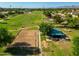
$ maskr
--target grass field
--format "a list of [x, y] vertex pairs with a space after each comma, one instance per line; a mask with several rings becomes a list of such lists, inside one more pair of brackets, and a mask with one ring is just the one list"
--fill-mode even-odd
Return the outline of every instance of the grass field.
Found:
[[23, 14], [15, 16], [11, 18], [9, 19], [11, 20], [7, 20], [6, 23], [7, 24], [0, 24], [1, 25], [8, 28], [10, 30], [14, 30], [19, 28], [23, 26], [30, 26], [34, 25], [39, 24], [42, 19], [42, 13], [40, 11], [36, 12], [37, 11], [33, 12], [30, 14]]
[[[72, 49], [73, 46], [72, 39], [76, 36], [79, 36], [78, 34], [79, 32], [79, 30], [75, 29], [72, 29], [68, 28], [70, 29], [66, 28], [58, 28], [63, 32], [68, 36], [69, 36], [71, 40], [69, 41], [48, 41], [45, 43], [48, 47], [46, 49], [44, 46], [44, 42], [42, 45], [43, 53], [44, 57], [45, 55], [50, 56], [73, 56], [73, 47]], [[70, 31], [71, 32], [68, 31], [69, 29]], [[45, 39], [45, 41], [46, 41], [46, 40]], [[46, 44], [46, 43], [47, 43], [48, 44]]]
[[[28, 27], [26, 28], [31, 27], [30, 29], [38, 29], [36, 28], [42, 21], [42, 19], [43, 15], [41, 11], [33, 11], [30, 15], [29, 13], [17, 15], [12, 17], [12, 15], [9, 20], [5, 20], [5, 23], [0, 23], [0, 27], [3, 27], [7, 29], [15, 36], [16, 36], [19, 30], [23, 27]], [[5, 53], [6, 47], [0, 47], [0, 55], [11, 55], [9, 53]]]
[[0, 23], [0, 26], [3, 27], [7, 28], [9, 30], [15, 30], [11, 32], [15, 35], [18, 30], [23, 27], [31, 27], [29, 26], [33, 27], [39, 25], [40, 22], [42, 22], [42, 19], [43, 15], [41, 11], [35, 11], [30, 14], [28, 12], [27, 14], [23, 14], [17, 15], [13, 17], [10, 17], [10, 20], [6, 20], [5, 22], [7, 23]]
[[[12, 17], [11, 15], [10, 20], [5, 20], [5, 23], [0, 23], [0, 27], [4, 27], [8, 29], [15, 37], [16, 35], [20, 28], [21, 29], [23, 27], [32, 27], [29, 29], [37, 29], [37, 27], [43, 20], [44, 16], [41, 11], [33, 11], [30, 15], [29, 13], [17, 15]], [[72, 52], [72, 40], [70, 41], [62, 41], [54, 42], [56, 41], [48, 42], [47, 43], [47, 48], [43, 47], [43, 46], [42, 44], [43, 55], [47, 56], [45, 55], [50, 56], [69, 56], [73, 55]], [[79, 30], [74, 29], [68, 29], [71, 30], [71, 32], [66, 31], [69, 30], [66, 28], [59, 28], [59, 29], [67, 34], [67, 36], [70, 36], [71, 38], [71, 39], [76, 36], [79, 36], [78, 33], [79, 35]], [[0, 48], [0, 53], [4, 53], [2, 54], [0, 54], [1, 55], [10, 55], [10, 54], [3, 52], [7, 49], [5, 47], [1, 48], [3, 47]], [[65, 29], [67, 30], [64, 30]]]

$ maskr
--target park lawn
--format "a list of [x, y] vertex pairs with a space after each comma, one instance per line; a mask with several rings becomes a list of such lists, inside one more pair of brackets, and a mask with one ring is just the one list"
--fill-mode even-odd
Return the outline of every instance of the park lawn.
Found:
[[6, 47], [0, 47], [0, 56], [6, 56], [4, 55], [8, 56], [12, 55], [10, 53], [6, 53], [6, 51], [5, 53]]
[[46, 56], [62, 56], [63, 55], [63, 51], [61, 50], [57, 44], [56, 45], [54, 41], [49, 41], [51, 42], [46, 42], [48, 43], [48, 47], [46, 48], [42, 47], [43, 49], [43, 55]]
[[[7, 23], [0, 23], [0, 27], [4, 27], [8, 29], [14, 36], [16, 36], [18, 31], [19, 31], [20, 28], [25, 27], [32, 27], [29, 29], [37, 29], [36, 26], [38, 26], [43, 20], [44, 16], [41, 11], [34, 11], [30, 14], [23, 14], [17, 15], [13, 17], [11, 15], [10, 20], [6, 20], [5, 22]], [[69, 56], [73, 55], [72, 52], [72, 39], [71, 41], [67, 42], [69, 41], [62, 42], [62, 41], [57, 42], [53, 41], [52, 42], [48, 42], [48, 48], [46, 48], [42, 47], [43, 53], [43, 55], [52, 56]], [[71, 36], [71, 38], [76, 37], [74, 36], [79, 36], [78, 33], [79, 35], [79, 30], [74, 29], [70, 29], [71, 31], [72, 32], [64, 31], [65, 28], [59, 28], [60, 30], [64, 32], [69, 36]], [[5, 53], [0, 55], [11, 55], [4, 52], [6, 49], [7, 48], [0, 48], [0, 53]], [[66, 30], [68, 30], [67, 27]]]
[[48, 47], [46, 48], [42, 46], [43, 55], [46, 56], [71, 56], [72, 55], [71, 44], [70, 42], [65, 42], [61, 41], [55, 42], [56, 41], [51, 41], [49, 42], [48, 43]]
[[10, 17], [10, 20], [5, 20], [6, 23], [0, 23], [0, 27], [3, 27], [8, 29], [9, 30], [17, 30], [12, 32], [14, 34], [16, 34], [19, 29], [23, 27], [31, 27], [38, 26], [42, 21], [43, 15], [42, 11], [34, 11], [30, 14], [26, 13], [27, 14], [22, 14], [14, 16], [15, 17]]
[[38, 25], [41, 21], [42, 19], [42, 14], [39, 13], [39, 11], [35, 12], [30, 13], [32, 14], [24, 14], [18, 15], [14, 17], [13, 17], [9, 20], [7, 20], [7, 24], [6, 25], [8, 29], [14, 30], [18, 29], [22, 27], [26, 27]]
[[[50, 41], [46, 43], [48, 43], [48, 47], [47, 48], [43, 47], [43, 46], [42, 44], [43, 55], [51, 56], [49, 55], [54, 56], [73, 56], [73, 46], [72, 39], [76, 36], [78, 36], [79, 37], [78, 33], [79, 35], [79, 29], [73, 29], [63, 28], [59, 28], [59, 30], [60, 30], [66, 34], [66, 35], [70, 37], [71, 40], [69, 41], [56, 41], [58, 42], [54, 41]], [[72, 30], [70, 32], [67, 30]], [[65, 29], [65, 30], [64, 31], [64, 29]]]
[[[7, 31], [10, 31], [14, 37], [15, 36], [16, 36], [19, 31], [22, 27], [32, 27], [29, 29], [38, 29], [36, 28], [42, 21], [42, 19], [43, 15], [41, 11], [34, 11], [30, 14], [23, 14], [17, 15], [13, 17], [10, 17], [10, 20], [5, 20], [6, 23], [0, 23], [0, 27], [4, 27], [5, 28], [9, 30]], [[4, 47], [0, 47], [0, 53], [3, 53], [1, 54], [0, 55], [11, 55], [5, 52], [6, 48], [7, 47], [2, 48]]]
[[[62, 32], [63, 31], [65, 33], [69, 36], [70, 36], [71, 40], [72, 39], [76, 36], [79, 36], [78, 33], [79, 35], [79, 29], [75, 29], [69, 28], [60, 28]], [[68, 32], [68, 30], [69, 30], [69, 31]]]
[[[70, 40], [71, 41], [69, 41], [67, 46], [70, 46], [68, 50], [66, 48], [67, 51], [65, 52], [70, 52], [70, 55], [73, 55], [73, 40], [71, 40], [75, 37], [79, 37], [79, 29], [66, 28], [60, 28], [60, 30], [66, 34], [68, 37], [69, 35]], [[67, 43], [66, 41], [65, 43]], [[64, 48], [63, 50], [65, 50]], [[64, 29], [65, 29], [65, 30], [64, 31]], [[68, 32], [68, 30], [69, 30], [69, 31]], [[65, 47], [66, 47], [66, 46], [65, 45]]]

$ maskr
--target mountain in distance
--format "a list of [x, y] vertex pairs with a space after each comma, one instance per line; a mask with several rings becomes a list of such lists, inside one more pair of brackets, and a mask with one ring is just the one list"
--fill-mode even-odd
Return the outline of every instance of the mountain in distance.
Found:
[[70, 6], [61, 6], [55, 8], [79, 8], [79, 5], [74, 5]]

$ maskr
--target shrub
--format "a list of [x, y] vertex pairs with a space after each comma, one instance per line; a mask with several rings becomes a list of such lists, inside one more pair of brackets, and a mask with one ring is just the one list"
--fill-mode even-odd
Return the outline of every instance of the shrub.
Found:
[[8, 44], [6, 43], [11, 43], [12, 39], [12, 37], [11, 33], [10, 33], [4, 28], [0, 28], [0, 46], [4, 46]]
[[75, 37], [74, 39], [73, 37], [73, 53], [75, 56], [79, 56], [79, 37]]
[[64, 21], [62, 17], [59, 15], [54, 15], [56, 16], [53, 16], [55, 24], [56, 23], [60, 23]]
[[68, 18], [67, 20], [69, 28], [70, 27], [75, 28], [79, 27], [79, 19], [75, 17], [73, 18]]
[[53, 17], [52, 16], [51, 14], [52, 12], [48, 10], [46, 11], [44, 11], [43, 14], [49, 18]]
[[42, 35], [47, 35], [47, 34], [53, 27], [52, 23], [44, 23], [44, 22], [40, 24], [40, 31], [44, 34]]
[[4, 14], [0, 14], [0, 18], [5, 18], [5, 15]]

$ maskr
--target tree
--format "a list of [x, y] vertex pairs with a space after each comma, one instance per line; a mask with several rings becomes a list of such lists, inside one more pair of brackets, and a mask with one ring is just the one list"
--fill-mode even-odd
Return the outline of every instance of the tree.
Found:
[[51, 18], [52, 17], [51, 13], [53, 13], [49, 10], [44, 10], [43, 14], [49, 18]]
[[5, 15], [0, 13], [0, 18], [5, 18]]
[[16, 10], [16, 13], [19, 14], [24, 14], [24, 13], [23, 9], [22, 11], [20, 10]]
[[15, 11], [10, 11], [9, 10], [8, 15], [11, 15], [15, 14]]
[[75, 37], [74, 39], [73, 37], [73, 53], [75, 56], [79, 56], [79, 37]]
[[66, 14], [67, 19], [68, 18], [72, 18], [72, 15], [70, 14]]
[[79, 26], [79, 19], [76, 17], [72, 18], [74, 17], [70, 18], [67, 19], [68, 25], [69, 27], [76, 28]]
[[52, 18], [54, 18], [54, 22], [56, 23], [60, 23], [64, 21], [63, 20], [60, 15], [56, 15]]
[[0, 45], [1, 47], [7, 45], [7, 43], [11, 43], [12, 39], [12, 37], [11, 33], [10, 33], [4, 28], [0, 28]]
[[44, 34], [42, 35], [47, 35], [47, 34], [53, 27], [52, 23], [44, 23], [44, 22], [40, 24], [40, 31]]
[[75, 27], [75, 20], [72, 18], [66, 21], [68, 21], [68, 26], [71, 27]]

